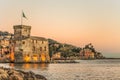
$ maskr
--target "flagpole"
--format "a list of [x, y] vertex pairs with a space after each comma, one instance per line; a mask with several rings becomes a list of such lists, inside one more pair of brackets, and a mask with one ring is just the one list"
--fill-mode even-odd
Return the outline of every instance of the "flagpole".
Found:
[[22, 9], [21, 18], [21, 26], [23, 23], [23, 18], [22, 13], [23, 15], [23, 11]]

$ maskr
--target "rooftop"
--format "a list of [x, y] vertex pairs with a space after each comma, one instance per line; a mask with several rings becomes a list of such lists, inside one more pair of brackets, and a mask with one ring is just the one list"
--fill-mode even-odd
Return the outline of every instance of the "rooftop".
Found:
[[32, 36], [29, 38], [37, 40], [47, 41], [47, 39], [43, 37]]
[[31, 30], [31, 26], [27, 25], [15, 25], [13, 26], [14, 30], [16, 28], [30, 28]]

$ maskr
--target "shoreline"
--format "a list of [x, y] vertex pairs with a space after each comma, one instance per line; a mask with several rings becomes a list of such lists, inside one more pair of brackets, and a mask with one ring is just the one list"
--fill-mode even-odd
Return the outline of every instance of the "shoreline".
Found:
[[39, 64], [46, 63], [44, 64], [53, 63], [80, 63], [74, 60], [52, 60], [54, 61], [46, 62], [0, 62], [1, 63], [8, 63], [21, 64], [27, 64], [25, 63], [34, 64]]
[[[25, 63], [34, 64], [41, 64], [46, 63], [44, 64], [57, 63], [81, 63], [76, 61], [78, 60], [52, 60], [54, 61], [46, 62], [0, 62], [1, 63], [8, 63], [21, 64], [27, 64]], [[120, 58], [104, 58], [102, 59], [78, 59], [81, 60], [100, 60], [111, 59], [115, 60], [113, 59], [120, 59]]]
[[0, 80], [48, 80], [42, 75], [36, 74], [31, 71], [27, 72], [21, 70], [17, 70], [12, 68], [8, 68], [0, 67]]

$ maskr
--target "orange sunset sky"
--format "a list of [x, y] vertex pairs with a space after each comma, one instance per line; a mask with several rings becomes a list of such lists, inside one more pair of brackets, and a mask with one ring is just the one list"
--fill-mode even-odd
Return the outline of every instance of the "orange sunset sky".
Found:
[[28, 19], [29, 20], [24, 19], [23, 22], [24, 25], [31, 25], [32, 27], [31, 35], [38, 36], [55, 39], [56, 40], [62, 43], [67, 43], [81, 47], [83, 47], [85, 44], [92, 43], [96, 49], [98, 51], [102, 52], [104, 56], [109, 57], [120, 57], [120, 0], [0, 0], [0, 11], [1, 9], [0, 16], [0, 30], [3, 31], [8, 31], [13, 33], [13, 25], [16, 25], [21, 24], [21, 17], [22, 9]]

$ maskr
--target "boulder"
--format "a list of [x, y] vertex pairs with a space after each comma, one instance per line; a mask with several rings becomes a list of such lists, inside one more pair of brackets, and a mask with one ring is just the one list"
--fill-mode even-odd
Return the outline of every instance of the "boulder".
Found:
[[11, 68], [6, 68], [0, 67], [0, 80], [47, 80], [44, 76], [37, 74], [33, 73], [32, 71], [26, 72], [20, 70], [16, 70]]

